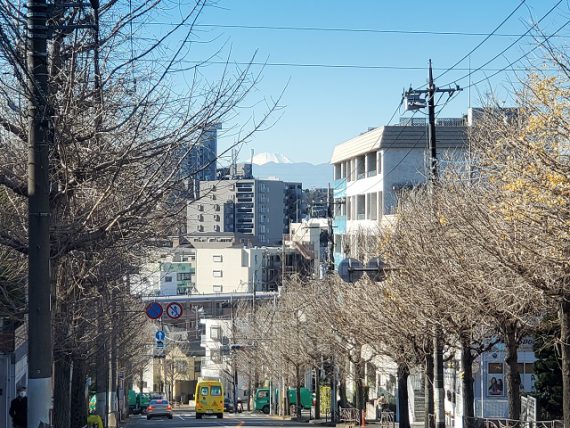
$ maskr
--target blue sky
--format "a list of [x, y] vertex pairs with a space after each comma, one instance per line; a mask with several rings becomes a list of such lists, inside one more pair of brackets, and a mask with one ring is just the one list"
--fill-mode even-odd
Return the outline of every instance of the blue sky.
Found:
[[[272, 126], [254, 135], [242, 150], [241, 157], [249, 156], [250, 151], [283, 153], [295, 162], [323, 163], [329, 161], [334, 146], [372, 127], [388, 124], [400, 101], [403, 88], [424, 86], [427, 80], [427, 62], [432, 58], [437, 85], [457, 82], [462, 88], [485, 78], [531, 50], [536, 42], [526, 36], [480, 71], [473, 73], [470, 79], [464, 76], [497, 55], [528, 29], [531, 22], [540, 20], [558, 1], [554, 0], [528, 0], [486, 41], [466, 59], [439, 79], [439, 75], [483, 41], [522, 1], [518, 0], [437, 0], [431, 1], [341, 0], [219, 0], [204, 10], [198, 21], [196, 40], [207, 43], [196, 44], [192, 55], [195, 60], [209, 51], [221, 50], [214, 59], [247, 62], [255, 53], [256, 61], [269, 63], [262, 69], [262, 79], [238, 115], [224, 123], [219, 143], [222, 149], [232, 142], [241, 126], [254, 115], [258, 119], [263, 113], [264, 100], [276, 99], [284, 90], [280, 103], [282, 107], [274, 117]], [[510, 92], [516, 79], [515, 72], [503, 72], [464, 91], [449, 102], [441, 112], [440, 117], [459, 117], [466, 112], [471, 97], [471, 105], [477, 106], [481, 97], [493, 90], [506, 105], [511, 104]], [[565, 0], [540, 23], [546, 34], [557, 30], [570, 16], [569, 3]], [[559, 33], [558, 43], [567, 43], [570, 25]], [[528, 56], [536, 62], [539, 52], [535, 51]], [[516, 65], [518, 71], [528, 63], [524, 62]], [[427, 34], [430, 32], [445, 32], [454, 34]], [[239, 28], [235, 27], [274, 27], [270, 28]], [[293, 27], [289, 29], [275, 29], [275, 27]]]

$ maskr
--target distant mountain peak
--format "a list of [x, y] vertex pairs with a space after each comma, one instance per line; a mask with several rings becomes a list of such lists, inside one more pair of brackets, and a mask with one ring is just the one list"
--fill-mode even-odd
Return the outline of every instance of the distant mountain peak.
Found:
[[286, 156], [282, 154], [276, 153], [264, 152], [254, 155], [252, 159], [252, 163], [258, 165], [263, 165], [269, 163], [289, 164], [293, 162]]

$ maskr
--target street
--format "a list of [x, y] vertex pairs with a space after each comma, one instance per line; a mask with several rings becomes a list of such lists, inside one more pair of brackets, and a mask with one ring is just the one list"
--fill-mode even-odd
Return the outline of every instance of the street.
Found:
[[208, 417], [201, 419], [196, 419], [194, 411], [186, 410], [175, 410], [173, 419], [160, 418], [149, 420], [143, 415], [131, 415], [127, 424], [127, 428], [177, 428], [200, 427], [253, 427], [280, 427], [285, 426], [293, 428], [302, 426], [306, 427], [307, 423], [284, 420], [260, 414], [253, 414], [243, 413], [236, 416], [230, 413], [224, 413], [224, 419], [219, 419], [212, 417]]

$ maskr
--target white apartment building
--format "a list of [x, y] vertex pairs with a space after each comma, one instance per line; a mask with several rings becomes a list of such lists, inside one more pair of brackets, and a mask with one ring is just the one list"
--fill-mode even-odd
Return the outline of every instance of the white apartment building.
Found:
[[[348, 236], [359, 231], [373, 232], [386, 220], [384, 217], [395, 213], [399, 191], [425, 182], [428, 175], [429, 158], [428, 137], [428, 130], [425, 122], [403, 120], [400, 125], [379, 127], [368, 131], [335, 147], [331, 159], [334, 170], [334, 206], [335, 260], [336, 264], [348, 255], [345, 250], [349, 248]], [[449, 161], [463, 161], [467, 148], [466, 128], [463, 124], [463, 119], [439, 119], [436, 126], [438, 158], [442, 167]]]
[[[233, 398], [233, 380], [232, 378], [233, 370], [230, 351], [223, 352], [222, 347], [229, 348], [231, 337], [231, 321], [219, 319], [204, 319], [199, 322], [204, 326], [204, 333], [201, 337], [201, 345], [205, 350], [205, 355], [202, 360], [200, 376], [204, 378], [217, 378], [221, 379], [224, 385], [224, 393], [227, 398]], [[246, 380], [242, 375], [238, 379], [237, 391], [238, 399], [245, 399], [247, 386]]]
[[196, 248], [197, 263], [196, 276], [196, 292], [202, 294], [265, 291], [273, 288], [272, 284], [278, 271], [282, 249], [278, 247], [266, 247], [238, 248], [233, 247], [229, 248]]

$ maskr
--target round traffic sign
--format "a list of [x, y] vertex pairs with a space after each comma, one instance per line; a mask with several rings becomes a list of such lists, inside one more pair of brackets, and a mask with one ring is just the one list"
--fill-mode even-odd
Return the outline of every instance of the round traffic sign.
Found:
[[160, 330], [159, 330], [155, 332], [155, 337], [157, 341], [164, 341], [165, 337], [165, 335], [164, 331]]
[[362, 264], [358, 259], [348, 258], [341, 261], [338, 267], [338, 274], [344, 281], [349, 283], [353, 283], [359, 280], [362, 276], [364, 272], [362, 269], [363, 268]]
[[150, 319], [157, 319], [161, 317], [163, 313], [163, 309], [159, 302], [150, 302], [146, 307], [145, 311], [147, 315]]
[[173, 303], [168, 304], [166, 311], [167, 315], [171, 318], [174, 319], [179, 319], [183, 312], [182, 305], [176, 302], [171, 302]]

